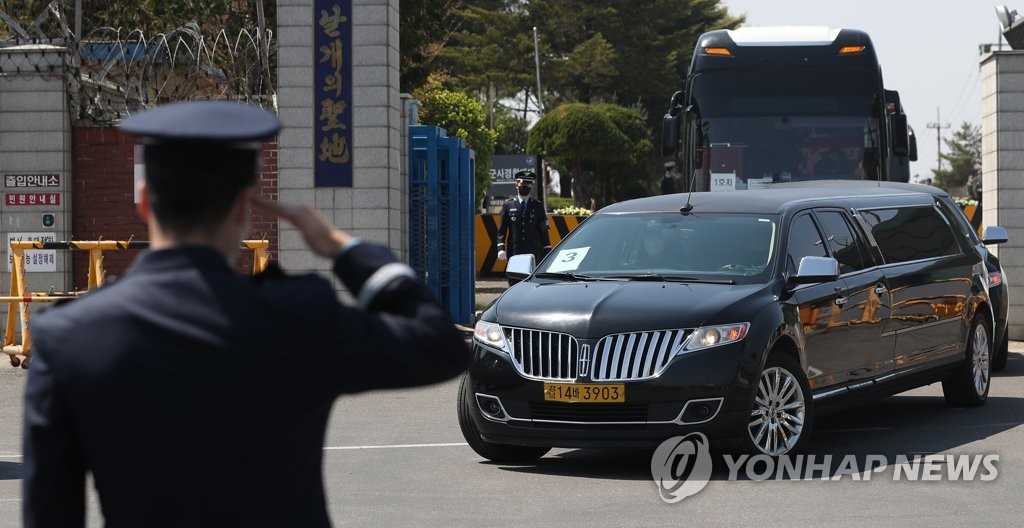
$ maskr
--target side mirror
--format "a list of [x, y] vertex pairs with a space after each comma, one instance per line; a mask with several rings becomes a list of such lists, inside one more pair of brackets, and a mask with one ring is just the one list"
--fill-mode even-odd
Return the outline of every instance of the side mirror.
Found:
[[839, 263], [835, 258], [829, 257], [819, 257], [809, 256], [801, 258], [797, 273], [789, 278], [790, 285], [828, 282], [837, 280], [839, 276]]
[[912, 127], [908, 125], [909, 147], [909, 151], [908, 156], [910, 161], [918, 161], [918, 151], [916, 137]]
[[989, 226], [984, 228], [982, 238], [982, 242], [987, 245], [1004, 243], [1008, 241], [1008, 232], [1006, 228], [999, 226]]
[[535, 256], [529, 253], [515, 255], [510, 258], [506, 267], [506, 276], [511, 279], [518, 280], [522, 280], [528, 277], [533, 271], [536, 265]]
[[681, 91], [677, 91], [671, 95], [668, 112], [663, 116], [662, 131], [662, 156], [667, 159], [675, 158], [678, 151], [680, 136], [680, 127], [679, 115], [681, 108], [681, 102], [684, 98], [684, 93]]
[[665, 114], [663, 118], [662, 131], [662, 156], [665, 158], [674, 158], [678, 152], [679, 136], [679, 115]]
[[895, 154], [901, 156], [908, 156], [910, 152], [910, 144], [907, 117], [905, 113], [899, 113], [890, 115], [890, 130], [892, 138], [892, 149]]

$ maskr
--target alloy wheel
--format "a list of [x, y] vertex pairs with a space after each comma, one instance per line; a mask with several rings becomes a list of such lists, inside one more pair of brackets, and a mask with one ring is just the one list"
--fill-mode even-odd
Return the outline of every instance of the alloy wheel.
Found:
[[975, 390], [978, 395], [983, 395], [987, 389], [990, 378], [990, 355], [988, 334], [983, 324], [976, 324], [974, 330], [974, 334], [972, 342], [972, 358], [974, 385]]
[[805, 416], [805, 396], [797, 378], [783, 367], [770, 367], [763, 371], [758, 384], [754, 407], [751, 412], [748, 424], [748, 433], [753, 444], [762, 453], [774, 456], [787, 453], [797, 444], [803, 431]]

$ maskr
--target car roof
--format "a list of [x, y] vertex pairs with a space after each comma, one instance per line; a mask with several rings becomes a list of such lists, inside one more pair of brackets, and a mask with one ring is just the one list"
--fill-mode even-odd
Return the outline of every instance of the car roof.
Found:
[[[928, 185], [890, 182], [827, 180], [823, 181], [773, 184], [771, 188], [729, 192], [708, 192], [680, 193], [642, 198], [620, 202], [601, 209], [598, 214], [613, 214], [647, 212], [678, 212], [688, 201], [692, 206], [692, 213], [709, 212], [742, 212], [758, 214], [773, 214], [782, 213], [791, 208], [807, 205], [827, 205], [831, 202], [842, 202], [863, 207], [864, 198], [891, 197], [895, 199], [904, 198], [911, 203], [921, 203], [932, 200], [929, 196], [939, 197], [948, 196], [943, 190]], [[891, 205], [893, 200], [868, 200], [881, 204]]]

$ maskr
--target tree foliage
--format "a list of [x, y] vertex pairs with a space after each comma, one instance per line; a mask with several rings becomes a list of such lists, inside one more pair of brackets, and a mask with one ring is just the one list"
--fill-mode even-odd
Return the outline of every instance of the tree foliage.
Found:
[[[105, 27], [123, 30], [124, 35], [137, 30], [146, 38], [151, 38], [157, 34], [168, 33], [191, 22], [196, 24], [206, 34], [215, 35], [223, 29], [234, 38], [241, 29], [254, 30], [257, 26], [257, 13], [256, 2], [249, 0], [208, 1], [182, 0], [140, 0], [128, 2], [120, 0], [89, 0], [83, 2], [82, 38], [87, 38], [94, 30]], [[0, 0], [0, 8], [26, 30], [47, 8], [50, 0]], [[260, 0], [263, 4], [266, 27], [276, 33], [276, 2]], [[61, 30], [55, 24], [53, 14], [43, 17], [43, 29], [48, 36], [58, 36]], [[63, 2], [62, 13], [68, 25], [74, 29], [74, 2]], [[0, 21], [0, 36], [5, 37], [13, 36], [13, 32]]]
[[[731, 16], [720, 0], [635, 0], [627, 3], [615, 0], [467, 0], [454, 12], [459, 22], [434, 60], [434, 79], [450, 89], [471, 94], [486, 102], [485, 109], [500, 108], [499, 102], [517, 104], [524, 119], [530, 111], [540, 115], [569, 103], [608, 103], [628, 108], [641, 117], [646, 144], [614, 145], [614, 152], [637, 151], [614, 160], [607, 159], [609, 149], [599, 147], [620, 134], [627, 134], [609, 123], [613, 116], [600, 111], [601, 118], [576, 107], [569, 107], [553, 119], [567, 121], [557, 126], [562, 132], [552, 133], [541, 125], [537, 141], [542, 141], [549, 160], [558, 159], [563, 171], [571, 171], [577, 179], [573, 186], [579, 204], [589, 205], [591, 196], [596, 204], [646, 194], [661, 162], [654, 157], [649, 130], [657, 130], [671, 94], [682, 87], [697, 37], [707, 30], [738, 27], [744, 18]], [[534, 46], [534, 27], [537, 33], [542, 93], [538, 94]], [[566, 136], [564, 130], [573, 130], [598, 142], [589, 143]], [[597, 127], [596, 131], [571, 127], [577, 118]], [[627, 181], [616, 181], [608, 167], [616, 167], [615, 175]], [[599, 162], [605, 172], [596, 172]], [[541, 152], [529, 146], [529, 153]]]
[[663, 113], [671, 93], [681, 87], [697, 37], [703, 32], [713, 29], [738, 27], [743, 18], [730, 16], [719, 0], [636, 0], [629, 2], [609, 0], [466, 0], [466, 8], [456, 11], [463, 22], [436, 60], [444, 71], [446, 85], [454, 89], [474, 92], [486, 97], [492, 91], [500, 98], [524, 93], [523, 101], [532, 100], [532, 108], [537, 109], [533, 27], [538, 30], [543, 107], [552, 108], [564, 102], [612, 102], [623, 106], [640, 105], [652, 128]]
[[439, 67], [434, 63], [437, 56], [447, 43], [450, 37], [463, 23], [456, 13], [464, 6], [464, 0], [402, 0], [400, 6], [399, 42], [400, 50], [400, 91], [411, 93], [427, 84], [430, 75]]
[[598, 104], [568, 103], [551, 110], [538, 121], [530, 131], [527, 147], [528, 151], [546, 156], [548, 160], [561, 170], [570, 171], [573, 176], [574, 203], [579, 206], [595, 208], [629, 196], [631, 183], [637, 180], [637, 175], [644, 173], [644, 164], [653, 147], [643, 117], [640, 112], [609, 103]]
[[963, 187], [972, 176], [981, 177], [981, 132], [980, 127], [964, 121], [950, 139], [943, 140], [947, 148], [947, 153], [941, 154], [941, 158], [949, 163], [949, 169], [932, 169], [935, 185], [946, 190], [959, 194]]
[[497, 134], [497, 142], [495, 148], [495, 154], [526, 154], [530, 124], [528, 120], [507, 108], [499, 106], [495, 109], [493, 127]]
[[476, 158], [475, 191], [476, 205], [482, 204], [490, 184], [489, 161], [494, 152], [497, 136], [496, 132], [487, 126], [487, 118], [481, 102], [463, 93], [455, 92], [438, 87], [433, 87], [417, 93], [416, 97], [421, 103], [419, 117], [422, 124], [433, 125], [444, 128], [449, 136], [456, 136], [465, 140], [468, 147], [474, 149]]

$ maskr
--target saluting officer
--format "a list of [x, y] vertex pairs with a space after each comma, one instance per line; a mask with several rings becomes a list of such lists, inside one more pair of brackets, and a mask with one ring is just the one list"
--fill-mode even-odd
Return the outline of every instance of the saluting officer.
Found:
[[[25, 394], [23, 509], [25, 527], [85, 526], [87, 473], [92, 473], [106, 526], [329, 526], [322, 472], [323, 443], [332, 405], [339, 394], [440, 382], [463, 372], [471, 357], [462, 337], [435, 298], [386, 247], [352, 238], [310, 206], [278, 204], [255, 196], [260, 144], [277, 133], [281, 122], [270, 112], [241, 104], [208, 101], [170, 104], [132, 116], [120, 126], [124, 132], [144, 137], [145, 174], [138, 211], [149, 227], [150, 246], [116, 282], [33, 319], [34, 352]], [[334, 285], [319, 274], [285, 275], [281, 270], [254, 278], [233, 273], [231, 264], [249, 227], [253, 205], [269, 210], [296, 227], [313, 253], [331, 260], [334, 273], [358, 301], [358, 306], [339, 302]]]
[[[548, 231], [549, 227], [545, 210], [539, 201], [529, 198], [534, 185], [534, 174], [529, 171], [521, 171], [515, 175], [515, 184], [518, 196], [510, 198], [503, 203], [497, 237], [498, 258], [502, 260], [514, 255], [532, 253], [538, 262], [550, 251], [551, 247]], [[506, 246], [506, 235], [508, 242]]]

